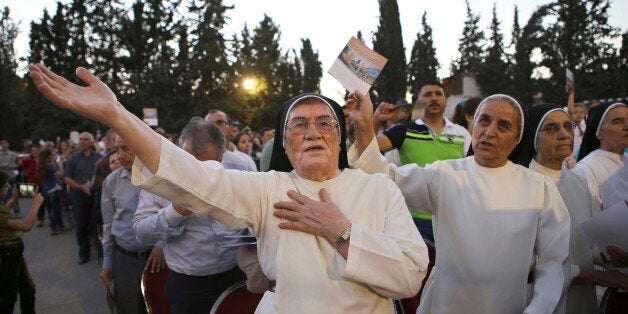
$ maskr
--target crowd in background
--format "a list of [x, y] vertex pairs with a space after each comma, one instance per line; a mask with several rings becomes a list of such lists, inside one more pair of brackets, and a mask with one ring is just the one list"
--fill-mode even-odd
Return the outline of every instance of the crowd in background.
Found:
[[[101, 209], [103, 185], [110, 174], [121, 168], [128, 168], [129, 158], [119, 156], [118, 149], [125, 144], [117, 142], [115, 132], [109, 130], [101, 137], [95, 137], [88, 132], [78, 133], [74, 140], [57, 137], [54, 141], [49, 139], [23, 140], [19, 152], [12, 151], [10, 143], [1, 138], [0, 169], [9, 176], [8, 192], [3, 200], [4, 204], [14, 204], [12, 210], [17, 215], [22, 214], [18, 204], [11, 201], [15, 185], [21, 182], [35, 184], [45, 200], [37, 210], [37, 227], [45, 227], [47, 219], [52, 236], [68, 231], [67, 221], [71, 221], [76, 229], [79, 248], [79, 265], [90, 261], [89, 241], [99, 242], [98, 233], [102, 237], [102, 225], [107, 223], [107, 217], [103, 220]], [[476, 111], [483, 102], [483, 98], [468, 98], [457, 104], [452, 117], [443, 117], [445, 95], [439, 82], [423, 84], [434, 89], [423, 95], [418, 91], [413, 100], [426, 104], [423, 112], [413, 114], [413, 108], [386, 103], [380, 103], [372, 117], [380, 152], [392, 163], [398, 166], [416, 162], [421, 168], [437, 160], [461, 158], [473, 155], [473, 150], [470, 145]], [[246, 165], [248, 171], [267, 171], [276, 129], [264, 128], [256, 131], [238, 121], [231, 121], [227, 114], [218, 110], [210, 110], [204, 120], [216, 126], [224, 136], [226, 151], [233, 153], [238, 162]], [[419, 126], [424, 126], [426, 131], [419, 134], [439, 140], [441, 135], [448, 136], [449, 142], [457, 142], [458, 153], [449, 157], [438, 158], [427, 161], [410, 161], [413, 157], [408, 152], [408, 134]], [[587, 126], [587, 114], [600, 103], [593, 103], [587, 106], [573, 102], [573, 88], [568, 88], [569, 100], [563, 107], [568, 114], [569, 131], [573, 131], [573, 145], [568, 156], [561, 161], [565, 169], [577, 168], [580, 149]], [[432, 244], [435, 240], [431, 217], [412, 212], [412, 216], [422, 236]], [[345, 105], [347, 144], [349, 148], [356, 140], [356, 127], [349, 119], [350, 109]], [[164, 131], [167, 127], [158, 127], [155, 131], [176, 145], [182, 145], [177, 130]], [[627, 288], [626, 274], [617, 273], [614, 282], [608, 286]], [[90, 158], [89, 162], [70, 161], [81, 155], [85, 158]], [[138, 252], [115, 247], [129, 256]], [[628, 122], [623, 120], [623, 130], [619, 127], [618, 132], [626, 132]], [[82, 201], [74, 193], [81, 193], [86, 198]], [[221, 157], [223, 163], [227, 168], [227, 157]], [[595, 269], [600, 269], [610, 264], [604, 263]], [[395, 136], [400, 135], [405, 138], [396, 141]], [[62, 217], [73, 212], [71, 219]], [[627, 199], [626, 191], [618, 191]], [[625, 165], [626, 153], [621, 156]], [[620, 167], [620, 172], [625, 172], [625, 166]], [[431, 104], [441, 106], [435, 110]], [[442, 125], [434, 127], [432, 121]], [[91, 169], [83, 169], [88, 164]], [[81, 213], [76, 211], [80, 205]], [[620, 251], [619, 256], [627, 254]], [[528, 120], [528, 111], [524, 115]], [[596, 196], [601, 199], [599, 191]], [[597, 124], [601, 123], [598, 116]]]

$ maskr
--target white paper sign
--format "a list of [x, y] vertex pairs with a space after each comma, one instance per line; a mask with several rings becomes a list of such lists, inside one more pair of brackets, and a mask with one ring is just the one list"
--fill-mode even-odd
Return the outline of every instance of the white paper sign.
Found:
[[628, 251], [628, 201], [620, 202], [609, 208], [604, 210], [581, 224], [581, 226], [584, 231], [591, 239], [604, 253], [607, 257], [606, 246], [616, 246], [624, 251]]

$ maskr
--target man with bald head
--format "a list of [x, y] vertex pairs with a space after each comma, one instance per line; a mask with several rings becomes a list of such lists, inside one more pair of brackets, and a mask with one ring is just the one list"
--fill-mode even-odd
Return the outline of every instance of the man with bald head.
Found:
[[211, 109], [205, 117], [205, 121], [217, 125], [222, 132], [226, 140], [226, 151], [223, 157], [222, 163], [233, 167], [230, 168], [239, 169], [243, 169], [249, 171], [257, 171], [257, 167], [252, 157], [237, 150], [231, 140], [230, 117], [225, 113], [216, 109]]
[[78, 263], [83, 264], [90, 260], [89, 225], [93, 201], [90, 190], [90, 182], [94, 174], [95, 165], [101, 156], [92, 150], [94, 138], [92, 134], [88, 132], [82, 132], [79, 137], [79, 151], [70, 157], [66, 164], [64, 175], [64, 182], [71, 187], [70, 197], [72, 209], [76, 226], [76, 235], [79, 248], [79, 258]]
[[555, 184], [550, 178], [509, 161], [508, 157], [521, 139], [523, 128], [523, 111], [517, 101], [506, 95], [495, 95], [485, 98], [478, 107], [472, 125], [472, 145], [475, 156], [434, 162], [422, 168], [413, 163], [398, 167], [387, 162], [381, 155], [371, 122], [373, 109], [369, 97], [356, 93], [355, 98], [359, 105], [350, 114], [356, 126], [357, 139], [348, 154], [353, 166], [369, 173], [386, 173], [401, 189], [409, 209], [433, 214], [436, 233], [436, 263], [425, 286], [417, 313], [553, 313], [560, 299], [563, 286], [569, 279], [567, 258], [569, 251], [570, 221], [568, 212]]

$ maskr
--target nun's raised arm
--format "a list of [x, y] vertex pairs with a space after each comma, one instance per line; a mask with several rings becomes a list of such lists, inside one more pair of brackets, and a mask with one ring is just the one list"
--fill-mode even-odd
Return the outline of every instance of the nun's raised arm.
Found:
[[75, 71], [78, 77], [88, 85], [84, 87], [77, 85], [56, 74], [41, 64], [30, 64], [29, 68], [30, 74], [38, 90], [49, 100], [60, 108], [72, 111], [82, 116], [103, 124], [115, 130], [128, 144], [147, 169], [155, 173], [159, 164], [161, 143], [160, 136], [141, 120], [126, 110], [118, 101], [114, 93], [101, 81], [85, 68], [80, 67]]

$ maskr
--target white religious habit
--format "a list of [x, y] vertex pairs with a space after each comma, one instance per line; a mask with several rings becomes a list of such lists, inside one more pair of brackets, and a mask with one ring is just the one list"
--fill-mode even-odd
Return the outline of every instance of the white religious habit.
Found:
[[[270, 307], [278, 313], [395, 313], [391, 299], [411, 296], [417, 293], [425, 275], [428, 262], [427, 249], [411, 218], [399, 189], [383, 175], [368, 175], [360, 170], [344, 169], [338, 177], [322, 182], [311, 181], [300, 177], [294, 172], [246, 172], [224, 169], [220, 163], [212, 161], [201, 162], [162, 138], [159, 168], [155, 174], [150, 173], [137, 157], [133, 169], [133, 183], [202, 215], [210, 216], [231, 228], [250, 227], [258, 240], [258, 254], [261, 267], [268, 278], [276, 281], [275, 298], [263, 298], [275, 301]], [[325, 187], [335, 204], [352, 223], [348, 256], [346, 261], [326, 239], [306, 233], [279, 229], [278, 224], [284, 221], [273, 215], [275, 202], [292, 200], [285, 194], [291, 189], [319, 202], [319, 190]], [[259, 304], [265, 308], [269, 304]]]
[[580, 267], [583, 266], [593, 270], [594, 261], [601, 265], [600, 250], [594, 245], [589, 237], [585, 234], [580, 225], [601, 211], [600, 204], [590, 194], [585, 181], [570, 170], [565, 166], [559, 171], [542, 166], [533, 159], [528, 168], [548, 176], [555, 182], [569, 212], [571, 222], [569, 259], [571, 264], [570, 269], [570, 278], [566, 302], [566, 313], [573, 314], [593, 314], [598, 312], [598, 305], [595, 284], [591, 283], [570, 285], [571, 281], [580, 274]]
[[567, 210], [554, 183], [545, 176], [508, 161], [506, 165], [498, 168], [486, 168], [477, 164], [473, 156], [454, 160], [438, 161], [423, 168], [411, 164], [400, 167], [390, 164], [379, 153], [377, 143], [374, 139], [359, 158], [354, 148], [349, 151], [349, 160], [353, 162], [353, 166], [364, 170], [369, 173], [385, 173], [399, 186], [410, 209], [430, 212], [435, 216], [436, 239], [436, 258], [435, 265], [426, 284], [417, 313], [482, 313], [486, 314], [517, 313], [552, 313], [558, 304], [565, 283], [564, 268], [568, 269], [570, 221]]
[[577, 163], [573, 170], [578, 175], [586, 180], [588, 185], [589, 190], [596, 200], [601, 203], [603, 208], [609, 208], [617, 203], [628, 199], [628, 153], [618, 154], [600, 149], [597, 149], [589, 154]]

